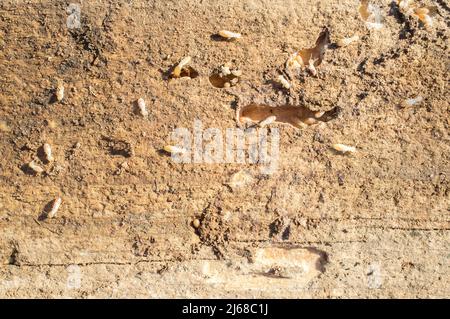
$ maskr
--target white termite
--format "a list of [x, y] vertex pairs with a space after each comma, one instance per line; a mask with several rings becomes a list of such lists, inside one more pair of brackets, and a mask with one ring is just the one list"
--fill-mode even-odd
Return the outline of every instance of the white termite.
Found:
[[232, 73], [231, 72], [231, 71], [229, 66], [227, 65], [225, 65], [221, 67], [221, 74], [222, 76], [226, 76]]
[[287, 90], [291, 88], [291, 84], [290, 83], [283, 75], [279, 75], [277, 79], [280, 84], [281, 84], [283, 88], [287, 89]]
[[221, 30], [217, 33], [223, 38], [231, 40], [232, 39], [236, 39], [241, 38], [242, 35], [239, 33], [233, 32], [226, 30]]
[[39, 166], [34, 160], [28, 163], [28, 167], [34, 172], [37, 174], [39, 174], [45, 171], [44, 170], [41, 166]]
[[56, 215], [62, 202], [62, 199], [59, 197], [54, 200], [50, 209], [47, 215], [47, 218], [52, 218], [56, 217]]
[[64, 87], [62, 83], [59, 83], [56, 90], [56, 97], [57, 101], [61, 102], [64, 98]]
[[426, 14], [422, 16], [422, 22], [423, 22], [425, 26], [429, 27], [433, 26], [433, 19], [427, 14]]
[[314, 66], [315, 60], [310, 58], [309, 63], [306, 68], [308, 69], [313, 76], [317, 76], [317, 71], [315, 65]]
[[50, 162], [54, 160], [54, 158], [52, 154], [52, 150], [50, 144], [46, 143], [43, 146], [43, 150], [47, 161]]
[[137, 101], [137, 103], [140, 115], [144, 117], [146, 117], [148, 116], [148, 112], [146, 106], [146, 104], [143, 98], [139, 98]]
[[171, 154], [183, 154], [187, 151], [185, 149], [175, 146], [170, 145], [166, 145], [165, 147], [164, 145], [164, 151], [165, 151]]
[[179, 77], [180, 77], [182, 69], [191, 62], [191, 58], [192, 57], [188, 56], [184, 58], [183, 58], [174, 69], [172, 73], [172, 76], [176, 78]]
[[337, 143], [332, 145], [333, 149], [335, 149], [337, 151], [345, 154], [346, 153], [352, 153], [356, 152], [356, 148], [352, 146], [350, 146], [343, 144]]

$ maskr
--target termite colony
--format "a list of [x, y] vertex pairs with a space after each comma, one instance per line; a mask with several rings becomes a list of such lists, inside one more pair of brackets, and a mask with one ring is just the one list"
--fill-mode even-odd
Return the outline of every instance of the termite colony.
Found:
[[[338, 107], [328, 111], [312, 111], [305, 107], [300, 107], [287, 105], [276, 107], [272, 107], [264, 105], [251, 104], [237, 109], [237, 120], [239, 125], [249, 123], [261, 128], [276, 123], [288, 124], [296, 128], [305, 128], [309, 126], [328, 121], [336, 117], [338, 112]], [[330, 42], [330, 34], [328, 28], [324, 27], [320, 33], [313, 47], [309, 48], [303, 49], [290, 55], [285, 64], [284, 72], [280, 72], [273, 80], [282, 89], [288, 92], [293, 86], [291, 81], [293, 72], [303, 71], [308, 74], [314, 77], [318, 77], [318, 66], [322, 63], [325, 53]]]
[[[275, 108], [263, 105], [250, 104], [238, 111], [238, 122], [249, 122], [258, 127], [263, 128], [276, 123], [288, 124], [296, 128], [303, 128], [335, 118], [337, 112], [337, 108], [327, 111], [311, 111], [305, 107], [285, 106]], [[295, 87], [292, 71], [301, 71], [313, 77], [319, 77], [318, 68], [322, 63], [326, 51], [330, 43], [330, 31], [325, 26], [320, 33], [313, 47], [302, 49], [291, 54], [286, 61], [283, 71], [279, 71], [273, 79], [285, 93], [289, 93]], [[427, 28], [433, 25], [432, 17], [437, 13], [437, 7], [433, 6], [421, 7], [415, 4], [413, 0], [397, 0], [397, 5], [401, 13], [408, 17], [417, 18]], [[233, 66], [230, 61], [220, 66], [209, 78], [210, 82], [214, 87], [223, 88], [230, 88], [238, 84], [242, 75], [242, 71]], [[368, 29], [377, 30], [383, 28], [383, 18], [381, 10], [378, 6], [372, 4], [367, 0], [361, 0], [358, 9], [359, 14]], [[41, 160], [34, 158], [25, 165], [33, 175], [40, 175], [46, 172], [45, 165], [55, 161], [50, 143], [45, 143], [41, 146], [43, 155]], [[191, 66], [192, 60], [191, 56], [184, 56], [168, 73], [168, 79], [195, 78], [200, 74]], [[226, 42], [233, 42], [242, 38], [242, 34], [226, 30], [219, 30], [216, 35]], [[350, 35], [336, 40], [336, 47], [344, 48], [357, 43], [360, 39], [359, 35]], [[357, 151], [356, 147], [343, 144], [335, 143], [330, 147], [340, 154], [351, 154]], [[144, 98], [137, 98], [136, 103], [136, 113], [146, 119], [149, 114]], [[58, 103], [65, 100], [65, 90], [63, 81], [59, 81], [54, 91], [54, 98]], [[161, 150], [170, 155], [184, 155], [188, 150], [172, 145], [167, 145]], [[61, 198], [57, 197], [52, 203], [47, 214], [47, 218], [54, 218], [62, 202]], [[424, 101], [422, 95], [404, 100], [400, 103], [400, 107], [411, 107]], [[239, 185], [245, 176], [242, 172], [235, 176], [234, 186]], [[6, 122], [0, 120], [0, 131], [6, 132], [10, 130]], [[196, 218], [192, 224], [196, 228], [200, 227], [200, 221]], [[123, 162], [120, 167], [122, 171], [128, 167], [128, 162]]]
[[[312, 77], [318, 77], [318, 68], [330, 43], [329, 32], [326, 26], [319, 35], [317, 39], [314, 47], [298, 51], [291, 54], [286, 62], [284, 72], [275, 77], [273, 81], [278, 84], [280, 88], [289, 91], [293, 86], [291, 72], [293, 70], [302, 70], [307, 71]], [[244, 110], [238, 110], [238, 121], [247, 121], [258, 124], [257, 126], [263, 127], [275, 122], [282, 123], [286, 123], [298, 128], [303, 128], [317, 123], [326, 112], [317, 112], [312, 116], [304, 116], [304, 112], [289, 106], [278, 112], [272, 111], [265, 115], [265, 109], [252, 104], [245, 107]], [[437, 13], [437, 6], [427, 6], [423, 7], [413, 4], [414, 0], [396, 0], [400, 11], [407, 16], [413, 16], [423, 23], [424, 27], [429, 27], [433, 25], [432, 17]], [[369, 0], [361, 0], [358, 9], [360, 15], [366, 26], [370, 30], [378, 30], [383, 28], [383, 15], [380, 7], [369, 2]], [[360, 40], [360, 36], [356, 34], [338, 39], [335, 44], [337, 48], [344, 48], [356, 43]], [[342, 154], [350, 154], [356, 152], [356, 148], [352, 146], [336, 143], [331, 145], [331, 148]], [[420, 95], [416, 97], [404, 100], [400, 104], [401, 107], [408, 107], [416, 105], [424, 101]]]
[[[277, 110], [253, 104], [237, 111], [238, 126], [246, 122], [252, 123], [257, 127], [265, 127], [275, 123], [285, 123], [300, 129], [322, 122], [326, 122], [336, 116], [336, 108], [327, 112], [321, 111], [311, 111], [305, 107], [301, 108], [292, 106], [281, 107]], [[284, 70], [279, 72], [272, 80], [279, 88], [290, 94], [291, 89], [295, 87], [293, 80], [293, 71], [303, 71], [313, 77], [319, 77], [318, 67], [322, 64], [326, 50], [330, 44], [330, 33], [327, 27], [324, 27], [317, 38], [313, 47], [302, 49], [291, 54], [284, 65]], [[220, 88], [229, 88], [235, 86], [239, 81], [242, 73], [239, 69], [234, 69], [231, 63], [227, 62], [214, 71], [209, 79], [212, 86]], [[368, 29], [378, 30], [384, 27], [383, 22], [384, 18], [380, 7], [371, 3], [367, 0], [361, 0], [358, 9], [359, 14]], [[427, 26], [432, 26], [431, 16], [436, 12], [436, 7], [420, 7], [413, 5], [413, 0], [397, 0], [400, 11], [406, 15], [415, 16]], [[171, 78], [178, 78], [191, 72], [185, 67], [191, 62], [191, 57], [186, 57], [174, 68], [171, 74]], [[334, 45], [339, 48], [344, 48], [357, 43], [360, 39], [360, 35], [355, 34], [339, 38]], [[235, 41], [243, 36], [239, 33], [221, 29], [216, 35], [225, 41]], [[330, 145], [332, 149], [342, 154], [349, 154], [357, 152], [355, 147], [337, 143]], [[423, 98], [420, 96], [406, 100], [401, 103], [402, 107], [412, 106], [421, 102]], [[185, 151], [169, 145], [163, 149], [167, 154], [181, 154]], [[265, 112], [270, 109], [269, 113]]]

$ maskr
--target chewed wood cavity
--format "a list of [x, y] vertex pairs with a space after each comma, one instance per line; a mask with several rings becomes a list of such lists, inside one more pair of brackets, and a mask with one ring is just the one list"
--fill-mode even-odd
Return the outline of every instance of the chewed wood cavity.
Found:
[[266, 120], [266, 119], [275, 117], [273, 123], [280, 123], [289, 124], [297, 128], [301, 128], [321, 122], [327, 122], [337, 117], [339, 113], [339, 108], [336, 107], [329, 111], [324, 112], [322, 111], [312, 111], [303, 106], [293, 106], [287, 105], [275, 107], [257, 104], [250, 104], [241, 108], [238, 113], [238, 121], [240, 125], [249, 122], [258, 124]]

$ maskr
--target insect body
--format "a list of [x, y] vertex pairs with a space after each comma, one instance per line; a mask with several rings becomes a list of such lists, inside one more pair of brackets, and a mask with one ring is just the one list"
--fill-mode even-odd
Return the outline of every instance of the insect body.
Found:
[[56, 217], [56, 215], [62, 202], [62, 199], [59, 197], [53, 201], [53, 202], [49, 212], [48, 211], [47, 218], [52, 218]]
[[239, 33], [232, 32], [227, 30], [220, 30], [218, 33], [220, 36], [224, 38], [229, 40], [241, 38], [242, 35]]

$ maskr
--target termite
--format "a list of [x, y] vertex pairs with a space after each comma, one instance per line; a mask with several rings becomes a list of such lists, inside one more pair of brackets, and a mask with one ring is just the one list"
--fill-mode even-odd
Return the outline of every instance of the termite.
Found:
[[40, 167], [34, 160], [29, 163], [28, 164], [29, 168], [34, 172], [37, 174], [39, 174], [45, 171], [44, 170], [42, 167]]
[[337, 151], [345, 154], [346, 153], [352, 153], [356, 152], [356, 148], [352, 146], [349, 146], [342, 144], [337, 143], [332, 145], [333, 149], [335, 149]]
[[302, 57], [296, 52], [289, 57], [286, 63], [287, 68], [291, 68], [296, 69], [300, 68], [304, 66], [304, 63]]
[[190, 63], [192, 57], [188, 56], [184, 58], [179, 62], [179, 63], [174, 69], [172, 72], [172, 77], [176, 78], [180, 77], [182, 69], [188, 64]]
[[148, 112], [146, 106], [146, 104], [143, 98], [139, 98], [137, 102], [138, 108], [139, 108], [139, 112], [141, 116], [146, 117], [148, 116]]
[[227, 30], [220, 30], [218, 33], [220, 36], [224, 38], [229, 40], [241, 38], [242, 35], [239, 33], [232, 32]]
[[433, 25], [433, 21], [431, 17], [428, 15], [424, 15], [421, 17], [423, 17], [422, 21], [426, 27], [431, 27]]
[[62, 199], [59, 197], [58, 196], [53, 202], [49, 212], [48, 211], [47, 218], [53, 218], [55, 217], [60, 206], [62, 202]]
[[56, 90], [56, 97], [57, 101], [61, 102], [64, 98], [64, 87], [62, 83], [59, 83]]
[[283, 88], [287, 89], [287, 90], [291, 88], [291, 84], [289, 82], [283, 75], [279, 75], [277, 79], [280, 84], [281, 84]]
[[165, 145], [163, 149], [168, 153], [173, 154], [183, 154], [187, 151], [185, 149], [175, 146], [169, 145]]
[[231, 85], [235, 85], [239, 82], [239, 78], [237, 77], [235, 77], [231, 79], [230, 82]]
[[227, 65], [223, 65], [221, 68], [221, 72], [222, 76], [226, 76], [231, 74], [230, 67]]
[[307, 68], [313, 76], [317, 76], [317, 71], [314, 64], [315, 62], [315, 60], [314, 59], [310, 59]]
[[46, 157], [46, 159], [49, 163], [50, 162], [54, 160], [54, 158], [52, 154], [52, 150], [50, 144], [46, 143], [43, 146], [43, 150]]
[[430, 15], [431, 14], [431, 10], [427, 7], [422, 7], [424, 8], [418, 8], [414, 10], [413, 14], [418, 17], [419, 20], [423, 22], [423, 23], [426, 27], [430, 27], [433, 25], [433, 21]]
[[345, 47], [351, 44], [351, 43], [355, 42], [359, 40], [359, 36], [357, 35], [353, 35], [355, 36], [343, 38], [336, 42], [339, 47]]

